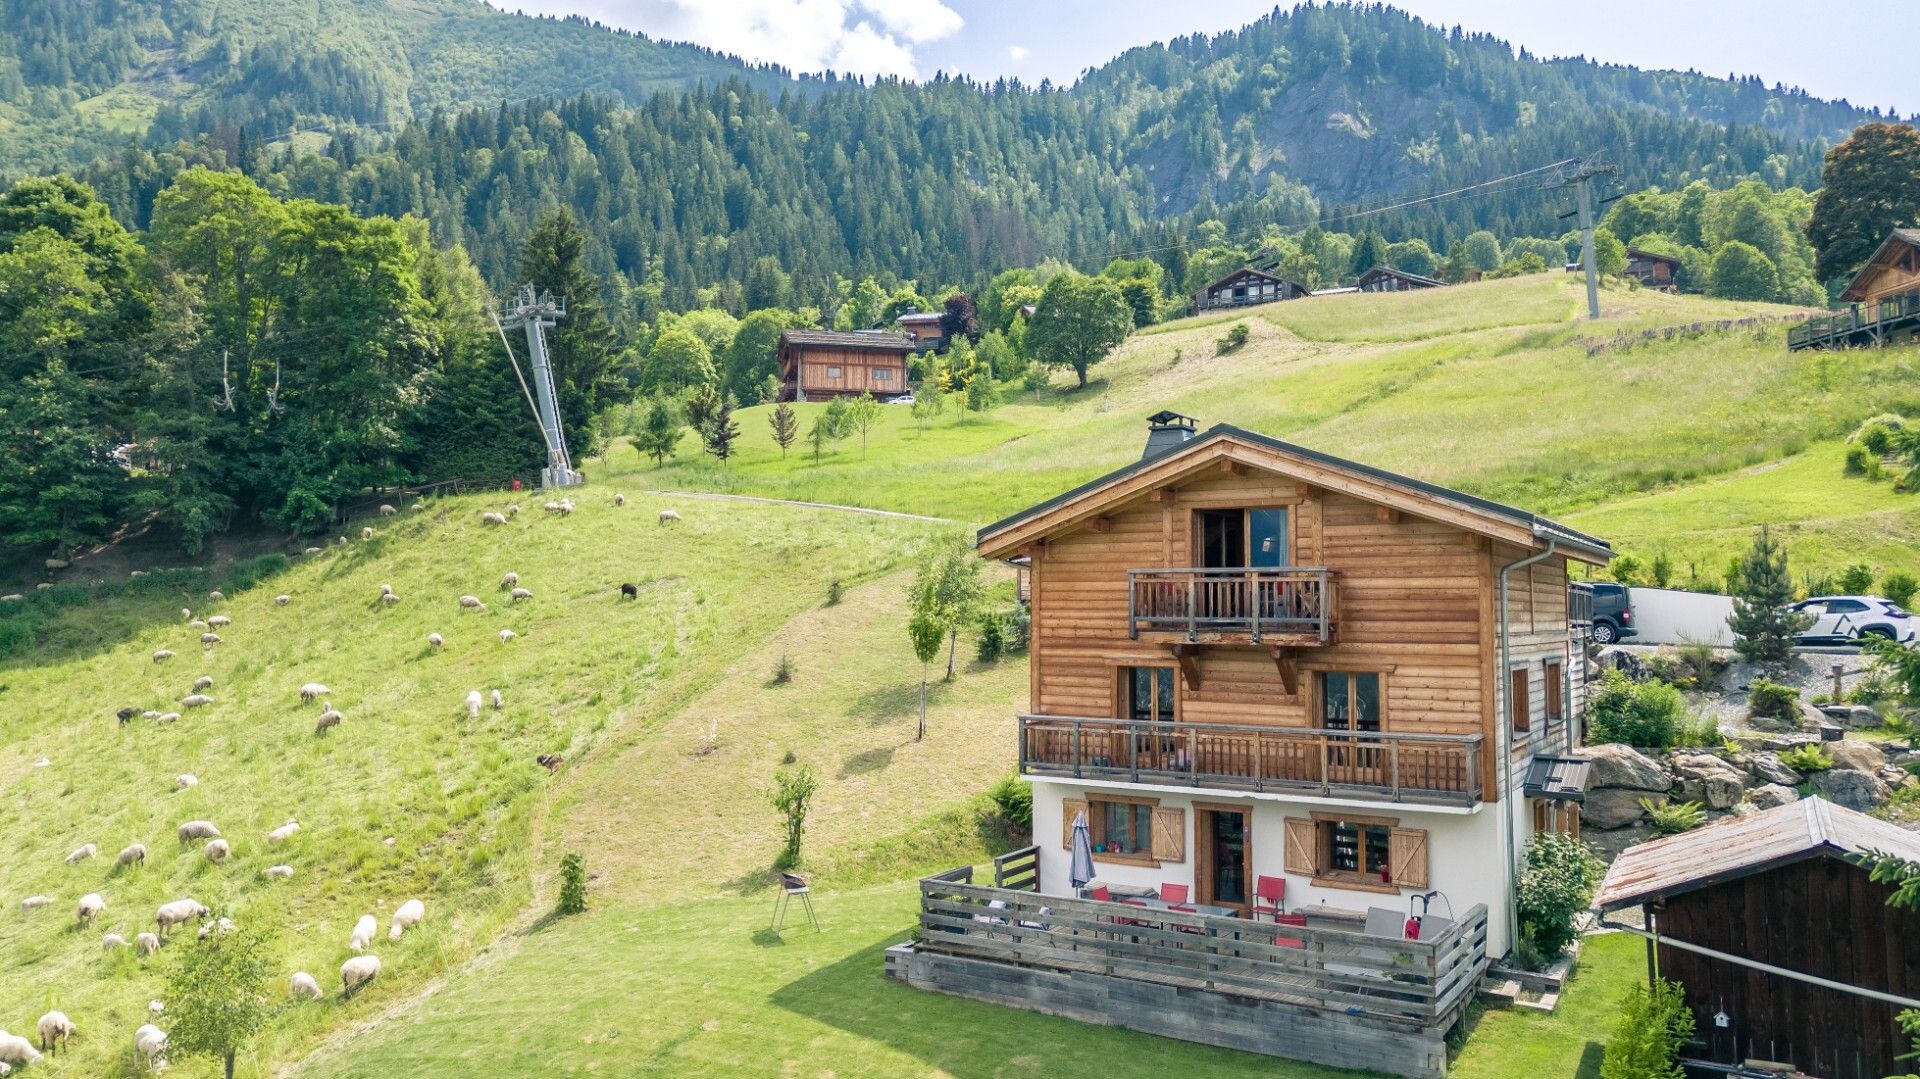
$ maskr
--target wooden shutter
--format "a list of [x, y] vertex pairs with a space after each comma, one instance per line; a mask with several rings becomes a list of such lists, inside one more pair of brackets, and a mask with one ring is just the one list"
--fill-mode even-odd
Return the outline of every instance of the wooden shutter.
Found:
[[1155, 807], [1152, 816], [1152, 855], [1157, 860], [1171, 862], [1185, 862], [1186, 856], [1185, 810], [1178, 808]]
[[1305, 818], [1285, 818], [1285, 836], [1284, 867], [1286, 872], [1312, 876], [1318, 874], [1318, 828], [1313, 820]]
[[1407, 888], [1424, 889], [1429, 886], [1428, 849], [1428, 832], [1423, 829], [1392, 828], [1389, 837], [1389, 866], [1391, 878], [1396, 885]]
[[[1073, 839], [1073, 825], [1077, 815], [1088, 811], [1088, 802], [1080, 799], [1062, 799], [1062, 844], [1064, 849], [1071, 850]], [[1089, 827], [1091, 828], [1091, 814], [1089, 813]]]

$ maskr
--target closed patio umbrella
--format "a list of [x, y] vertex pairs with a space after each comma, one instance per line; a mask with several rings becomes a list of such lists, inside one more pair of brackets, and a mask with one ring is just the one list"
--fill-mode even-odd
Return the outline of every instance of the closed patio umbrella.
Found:
[[1072, 825], [1072, 845], [1070, 875], [1070, 884], [1077, 891], [1093, 879], [1094, 872], [1089, 824], [1085, 812], [1077, 813]]

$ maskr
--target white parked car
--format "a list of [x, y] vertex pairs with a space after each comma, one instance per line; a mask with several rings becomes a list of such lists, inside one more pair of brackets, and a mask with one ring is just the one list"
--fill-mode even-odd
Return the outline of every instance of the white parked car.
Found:
[[887, 403], [895, 405], [906, 405], [911, 406], [917, 402], [913, 394], [910, 392], [891, 398]]
[[1905, 643], [1912, 643], [1917, 635], [1914, 616], [1889, 600], [1874, 596], [1823, 596], [1810, 598], [1792, 605], [1791, 610], [1815, 615], [1813, 623], [1796, 638], [1800, 644], [1842, 644], [1855, 642], [1864, 637], [1878, 637]]

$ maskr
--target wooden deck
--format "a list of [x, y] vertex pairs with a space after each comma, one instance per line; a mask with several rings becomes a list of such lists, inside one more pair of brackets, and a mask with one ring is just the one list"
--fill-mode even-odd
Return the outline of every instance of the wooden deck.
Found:
[[1023, 774], [1269, 792], [1291, 792], [1416, 804], [1472, 806], [1482, 798], [1479, 768], [1481, 736], [1372, 732], [1116, 719], [1021, 715], [1019, 768]]
[[1911, 337], [1920, 332], [1920, 293], [1907, 293], [1870, 304], [1856, 304], [1842, 312], [1813, 318], [1789, 328], [1787, 342], [1789, 350], [1869, 346], [1880, 345], [1895, 337]]
[[1216, 1045], [1405, 1075], [1444, 1075], [1446, 1031], [1458, 1022], [1486, 969], [1486, 908], [1477, 905], [1434, 940], [1412, 941], [1375, 937], [1358, 931], [1359, 914], [1310, 916], [1306, 927], [1174, 912], [973, 884], [970, 867], [923, 879], [920, 936], [899, 958], [889, 953], [889, 974], [928, 988]]
[[1335, 631], [1334, 584], [1331, 571], [1318, 567], [1292, 567], [1281, 569], [1203, 568], [1129, 569], [1129, 637], [1174, 635], [1190, 643], [1243, 643], [1257, 645], [1324, 645], [1333, 642]]

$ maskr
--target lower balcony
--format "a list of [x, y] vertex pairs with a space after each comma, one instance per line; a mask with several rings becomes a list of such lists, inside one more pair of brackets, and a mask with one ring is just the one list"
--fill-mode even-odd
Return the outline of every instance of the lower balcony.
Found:
[[1027, 715], [1020, 716], [1020, 769], [1023, 774], [1265, 792], [1306, 794], [1414, 804], [1471, 806], [1480, 802], [1480, 736], [1334, 730]]

